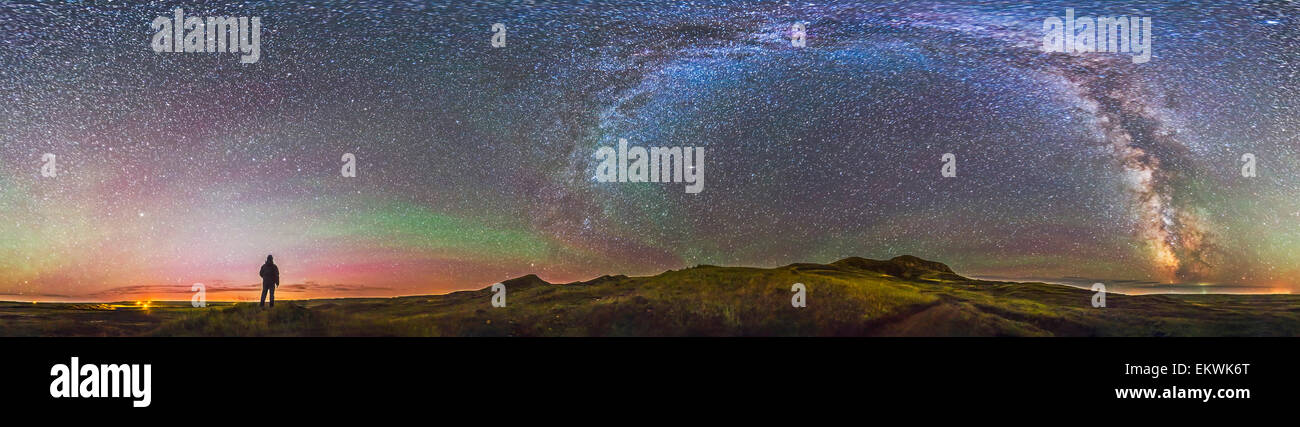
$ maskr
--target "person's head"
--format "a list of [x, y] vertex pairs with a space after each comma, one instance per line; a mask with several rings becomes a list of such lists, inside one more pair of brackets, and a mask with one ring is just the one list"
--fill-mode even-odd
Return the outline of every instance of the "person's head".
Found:
[[268, 255], [266, 259], [266, 262], [269, 263], [273, 263], [273, 257], [272, 255]]

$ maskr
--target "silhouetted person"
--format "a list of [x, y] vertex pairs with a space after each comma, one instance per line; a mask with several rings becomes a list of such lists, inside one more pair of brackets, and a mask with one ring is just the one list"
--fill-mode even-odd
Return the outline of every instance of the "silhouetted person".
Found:
[[274, 305], [274, 297], [275, 289], [280, 283], [278, 267], [274, 264], [272, 255], [268, 255], [265, 263], [261, 268], [259, 274], [261, 276], [263, 285], [261, 297], [261, 306], [265, 306], [267, 298], [268, 292], [270, 293], [271, 303], [272, 308]]

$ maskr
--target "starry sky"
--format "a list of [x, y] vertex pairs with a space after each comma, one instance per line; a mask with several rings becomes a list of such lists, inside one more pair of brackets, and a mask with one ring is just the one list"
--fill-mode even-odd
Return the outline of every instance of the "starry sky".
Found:
[[[960, 273], [980, 277], [1118, 283], [1152, 292], [1291, 292], [1300, 286], [1300, 8], [1291, 1], [971, 1], [919, 2], [723, 1], [565, 2], [504, 0], [440, 2], [88, 2], [0, 3], [0, 295], [8, 299], [109, 299], [182, 293], [199, 281], [229, 300], [251, 297], [264, 256], [274, 253], [291, 297], [407, 295], [471, 289], [532, 272], [555, 283], [612, 274], [645, 275], [702, 264], [760, 266], [910, 254], [947, 263]], [[1068, 6], [1081, 16], [1133, 15], [1153, 18], [1152, 59], [1135, 65], [1128, 54], [1068, 54], [1043, 52], [1044, 18], [1063, 17]], [[155, 53], [149, 23], [180, 6], [188, 16], [258, 16], [261, 20], [260, 60], [245, 65], [232, 53]], [[680, 183], [609, 183], [596, 180], [596, 150], [624, 138], [632, 145], [705, 148], [704, 191], [688, 195]], [[357, 177], [341, 176], [343, 153], [355, 153]], [[1258, 176], [1243, 178], [1241, 156], [1256, 155]], [[793, 23], [806, 24], [806, 47], [791, 46]], [[41, 176], [44, 153], [56, 154], [57, 177]], [[957, 177], [941, 177], [944, 153], [955, 154]], [[505, 47], [491, 46], [494, 22], [507, 26]]]

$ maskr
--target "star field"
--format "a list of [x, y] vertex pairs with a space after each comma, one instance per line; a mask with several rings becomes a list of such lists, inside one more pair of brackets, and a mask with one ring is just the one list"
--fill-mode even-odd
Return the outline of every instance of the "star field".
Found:
[[[584, 280], [604, 274], [649, 274], [701, 264], [766, 266], [909, 254], [945, 262], [964, 275], [1018, 278], [1089, 278], [1280, 292], [1300, 287], [1300, 6], [1288, 1], [1178, 2], [766, 2], [742, 1], [542, 2], [241, 2], [218, 6], [165, 2], [0, 4], [0, 294], [78, 298], [127, 286], [253, 283], [264, 255], [274, 253], [286, 283], [306, 284], [306, 296], [415, 294], [474, 288], [531, 272], [551, 281]], [[1141, 15], [1154, 19], [1151, 62], [1134, 65], [1127, 54], [1062, 54], [1042, 51], [1043, 19], [1063, 15], [1069, 6], [1082, 15]], [[698, 146], [707, 150], [704, 191], [687, 195], [677, 183], [612, 183], [595, 181], [596, 149], [622, 138], [641, 146]], [[261, 59], [244, 65], [234, 53], [154, 53], [149, 23], [178, 7], [191, 16], [261, 16]], [[357, 177], [340, 176], [342, 154], [355, 153]], [[44, 153], [57, 155], [58, 176], [41, 176]], [[793, 23], [806, 24], [807, 46], [791, 46]], [[1243, 178], [1241, 156], [1256, 156], [1259, 175]], [[956, 155], [956, 177], [940, 176], [944, 153]], [[494, 22], [507, 27], [505, 47], [491, 46]]]

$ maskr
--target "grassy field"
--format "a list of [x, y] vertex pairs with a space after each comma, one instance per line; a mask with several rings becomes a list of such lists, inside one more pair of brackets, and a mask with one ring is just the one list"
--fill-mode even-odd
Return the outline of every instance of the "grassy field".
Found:
[[[1300, 335], [1300, 295], [1107, 295], [1107, 308], [1092, 308], [1092, 291], [1054, 284], [980, 281], [961, 277], [943, 265], [909, 256], [884, 261], [850, 258], [830, 264], [796, 264], [771, 269], [701, 266], [644, 277], [606, 276], [582, 283], [551, 284], [531, 275], [507, 281], [507, 307], [491, 307], [491, 289], [427, 296], [282, 301], [273, 309], [262, 310], [256, 303], [211, 303], [205, 308], [192, 308], [188, 302], [133, 304], [0, 303], [0, 335], [7, 336], [1295, 336]], [[793, 308], [790, 301], [794, 282], [807, 286], [807, 308]]]

